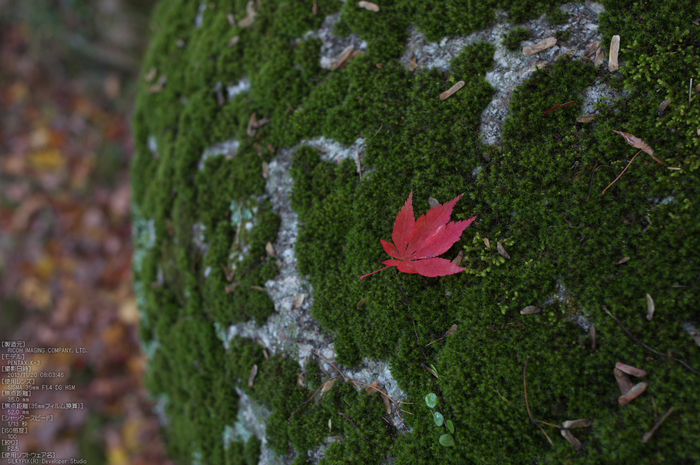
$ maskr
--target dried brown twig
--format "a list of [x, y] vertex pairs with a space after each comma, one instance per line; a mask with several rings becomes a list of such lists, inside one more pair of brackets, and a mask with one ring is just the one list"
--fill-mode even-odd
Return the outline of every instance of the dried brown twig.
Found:
[[607, 186], [602, 193], [602, 195], [605, 195], [606, 191], [620, 179], [630, 166], [634, 160], [642, 151], [643, 150], [639, 150], [630, 161], [620, 174], [616, 177], [614, 181]]

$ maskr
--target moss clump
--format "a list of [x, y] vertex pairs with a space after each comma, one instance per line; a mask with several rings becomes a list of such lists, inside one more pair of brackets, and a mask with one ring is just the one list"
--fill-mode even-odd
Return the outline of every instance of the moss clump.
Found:
[[[261, 442], [239, 434], [238, 391], [272, 412], [266, 420], [269, 446], [279, 454], [297, 453], [296, 463], [304, 463], [308, 450], [330, 441], [323, 463], [379, 463], [391, 454], [397, 463], [574, 463], [687, 463], [699, 460], [696, 375], [676, 361], [700, 368], [700, 353], [681, 325], [699, 320], [697, 252], [700, 248], [698, 176], [698, 94], [687, 95], [688, 76], [699, 72], [700, 30], [686, 20], [700, 15], [697, 4], [688, 0], [610, 3], [601, 17], [604, 44], [616, 33], [623, 37], [620, 72], [614, 74], [565, 58], [538, 72], [514, 92], [500, 146], [484, 147], [479, 139], [480, 116], [494, 92], [484, 77], [493, 62], [494, 45], [473, 43], [453, 59], [449, 71], [424, 70], [408, 73], [398, 61], [411, 23], [431, 40], [470, 33], [492, 22], [496, 8], [506, 9], [515, 23], [548, 12], [555, 23], [563, 13], [554, 2], [417, 2], [389, 2], [376, 15], [350, 2], [321, 4], [318, 16], [309, 7], [280, 0], [264, 4], [250, 29], [228, 24], [227, 13], [244, 19], [247, 1], [219, 2], [201, 11], [202, 27], [194, 27], [199, 4], [173, 0], [159, 4], [154, 17], [154, 38], [143, 70], [155, 69], [166, 81], [143, 82], [133, 123], [137, 154], [133, 167], [136, 288], [143, 315], [141, 333], [150, 358], [147, 385], [165, 406], [171, 455], [182, 463], [256, 463]], [[365, 138], [361, 174], [351, 160], [326, 162], [314, 148], [302, 147], [294, 155], [292, 204], [301, 222], [296, 250], [300, 272], [308, 275], [314, 290], [313, 315], [332, 333], [340, 362], [351, 365], [365, 357], [388, 360], [395, 378], [415, 406], [405, 418], [413, 433], [398, 436], [382, 418], [383, 403], [338, 380], [328, 392], [303, 405], [328, 378], [311, 360], [301, 384], [299, 364], [282, 354], [266, 359], [259, 344], [235, 338], [225, 350], [218, 336], [231, 323], [253, 320], [261, 324], [274, 311], [271, 300], [257, 289], [276, 274], [277, 265], [264, 248], [275, 239], [279, 221], [264, 197], [263, 162], [271, 161], [274, 150], [320, 134], [347, 144]], [[395, 216], [411, 190], [417, 216], [428, 211], [428, 196], [443, 202], [464, 192], [453, 218], [479, 217], [445, 256], [463, 251], [467, 272], [437, 279], [386, 271], [361, 282], [358, 278], [386, 260], [378, 239], [389, 239]], [[341, 10], [337, 31], [357, 34], [368, 43], [368, 51], [333, 73], [318, 68], [320, 41], [303, 35], [320, 25], [325, 14]], [[580, 417], [596, 420], [592, 428], [575, 432], [586, 448], [578, 453], [551, 430], [554, 446], [528, 421], [521, 372], [528, 357], [528, 401], [534, 417], [553, 423]], [[609, 105], [601, 105], [592, 125], [576, 124], [581, 102], [542, 115], [556, 105], [581, 99], [581, 92], [599, 81], [627, 93]], [[648, 370], [648, 391], [628, 406], [619, 407], [612, 368], [619, 360]], [[604, 197], [600, 194], [631, 160], [634, 150], [612, 130], [629, 131], [649, 143], [666, 166], [640, 156]], [[429, 391], [439, 394], [441, 413], [455, 423], [455, 447], [439, 446], [440, 431], [422, 399]], [[677, 409], [649, 444], [640, 444], [640, 437], [671, 404]], [[202, 160], [206, 148], [233, 137], [240, 143], [236, 151]], [[573, 322], [585, 320], [597, 326], [598, 350], [591, 350], [589, 335]], [[247, 77], [251, 90], [227, 99], [225, 89]], [[615, 316], [640, 340], [667, 356], [662, 357], [629, 338], [607, 312]], [[272, 121], [249, 136], [247, 129], [252, 113]], [[657, 314], [651, 322], [644, 319], [647, 292], [656, 300]], [[443, 102], [437, 96], [461, 79], [465, 87]], [[518, 311], [529, 304], [544, 308], [540, 315], [521, 315]], [[674, 101], [660, 117], [657, 104], [670, 97]], [[247, 384], [253, 364], [259, 368], [252, 387]], [[456, 335], [443, 337], [452, 324], [459, 325]], [[511, 257], [507, 259], [496, 250], [498, 241]], [[435, 365], [439, 380], [423, 367]]]
[[505, 47], [511, 51], [515, 51], [519, 48], [522, 41], [527, 40], [530, 36], [530, 31], [523, 27], [516, 27], [503, 34], [502, 42]]

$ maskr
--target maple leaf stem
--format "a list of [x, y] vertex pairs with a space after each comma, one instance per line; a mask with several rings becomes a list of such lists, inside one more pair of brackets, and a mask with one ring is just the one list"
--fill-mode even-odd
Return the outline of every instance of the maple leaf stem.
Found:
[[634, 160], [642, 151], [643, 150], [639, 150], [630, 161], [624, 169], [611, 184], [606, 187], [602, 193], [603, 197], [604, 196], [608, 189], [618, 181], [627, 170], [630, 166]]
[[361, 280], [369, 276], [384, 270], [393, 266], [394, 265], [390, 265], [385, 267], [368, 274], [364, 275], [360, 277]]

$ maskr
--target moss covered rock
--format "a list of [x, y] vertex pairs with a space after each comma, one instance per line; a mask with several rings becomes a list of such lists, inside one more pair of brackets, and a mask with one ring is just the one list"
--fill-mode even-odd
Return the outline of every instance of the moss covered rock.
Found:
[[[141, 334], [149, 362], [147, 383], [162, 412], [171, 455], [182, 464], [325, 463], [694, 463], [700, 460], [700, 336], [700, 257], [700, 5], [690, 0], [561, 5], [552, 1], [387, 1], [376, 12], [352, 2], [271, 0], [202, 2], [163, 0], [156, 9], [134, 120], [137, 155], [133, 168], [134, 276], [142, 317]], [[461, 257], [463, 273], [436, 278], [387, 270], [360, 281], [386, 258], [379, 239], [390, 239], [395, 217], [411, 191], [417, 216], [429, 210], [429, 196], [443, 202], [463, 193], [452, 219], [478, 218], [443, 257]], [[625, 406], [613, 371], [618, 361], [646, 370], [646, 391]], [[608, 43], [620, 35], [620, 70], [608, 70]], [[564, 421], [584, 418], [592, 424], [569, 432], [577, 440], [567, 441], [560, 433]], [[556, 36], [558, 45], [528, 57], [519, 49]], [[653, 148], [654, 159], [613, 131], [632, 134]], [[675, 410], [646, 442], [641, 439], [672, 406]], [[460, 80], [465, 86], [444, 101], [438, 97]], [[435, 393], [436, 405], [426, 405], [427, 394]], [[604, 44], [596, 60], [595, 39]], [[540, 313], [520, 312], [529, 305]]]

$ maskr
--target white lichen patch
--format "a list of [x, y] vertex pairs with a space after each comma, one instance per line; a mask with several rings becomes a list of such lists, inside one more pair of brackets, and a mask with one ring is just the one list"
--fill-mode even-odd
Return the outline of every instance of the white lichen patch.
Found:
[[[270, 355], [286, 354], [295, 358], [303, 371], [307, 363], [319, 363], [329, 372], [336, 370], [318, 354], [333, 362], [350, 379], [367, 384], [378, 381], [397, 402], [406, 398], [392, 377], [387, 362], [365, 360], [362, 364], [350, 370], [335, 363], [335, 352], [331, 335], [324, 332], [309, 312], [313, 303], [313, 291], [309, 283], [299, 272], [296, 265], [295, 244], [298, 234], [298, 217], [291, 207], [290, 197], [293, 181], [290, 173], [292, 156], [301, 146], [310, 146], [319, 149], [325, 161], [336, 161], [351, 157], [357, 162], [357, 154], [361, 152], [365, 140], [359, 138], [350, 148], [328, 138], [318, 138], [305, 141], [290, 149], [280, 149], [269, 164], [269, 175], [266, 185], [266, 196], [281, 219], [281, 223], [277, 239], [273, 245], [280, 270], [275, 278], [265, 283], [265, 288], [274, 304], [276, 312], [260, 327], [253, 321], [237, 324], [229, 327], [224, 344], [226, 348], [234, 336], [261, 342], [267, 349]], [[272, 463], [279, 458], [263, 445], [261, 463]], [[392, 420], [399, 431], [408, 431], [397, 415], [392, 415]], [[313, 464], [324, 454], [317, 448], [309, 457]], [[295, 305], [302, 293], [304, 297], [300, 305]], [[292, 458], [284, 457], [283, 463], [290, 463]], [[264, 443], [264, 436], [259, 436]]]
[[229, 100], [233, 99], [236, 96], [242, 93], [250, 92], [250, 81], [246, 78], [242, 78], [244, 79], [239, 80], [236, 84], [226, 87], [227, 93]]
[[198, 165], [199, 170], [203, 169], [208, 158], [216, 156], [222, 156], [233, 157], [237, 152], [240, 146], [240, 142], [235, 139], [230, 139], [214, 145], [208, 148], [203, 152]]
[[[564, 42], [560, 41], [554, 46], [528, 57], [523, 54], [522, 50], [510, 51], [501, 43], [503, 35], [514, 27], [507, 22], [508, 15], [502, 12], [498, 13], [496, 22], [492, 26], [465, 37], [445, 38], [438, 42], [428, 42], [420, 31], [413, 28], [401, 61], [407, 68], [411, 59], [415, 57], [418, 67], [448, 70], [451, 61], [467, 46], [482, 41], [488, 42], [496, 47], [493, 69], [486, 73], [485, 78], [495, 89], [494, 97], [482, 114], [480, 132], [482, 140], [488, 144], [500, 143], [503, 124], [510, 111], [510, 100], [514, 89], [521, 84], [539, 67], [547, 66], [564, 54], [569, 54], [578, 60], [583, 54], [588, 43], [601, 40], [601, 35], [598, 31], [598, 14], [604, 10], [602, 6], [596, 3], [569, 3], [562, 6], [562, 10], [568, 13], [567, 24], [553, 25], [543, 16], [520, 25], [531, 31], [530, 40], [523, 42], [521, 46], [533, 45], [547, 38], [554, 36], [556, 31], [564, 31], [570, 33], [570, 37]], [[592, 105], [602, 98], [615, 98], [619, 95], [606, 86], [595, 86], [588, 89], [582, 97], [586, 110], [592, 114]]]

